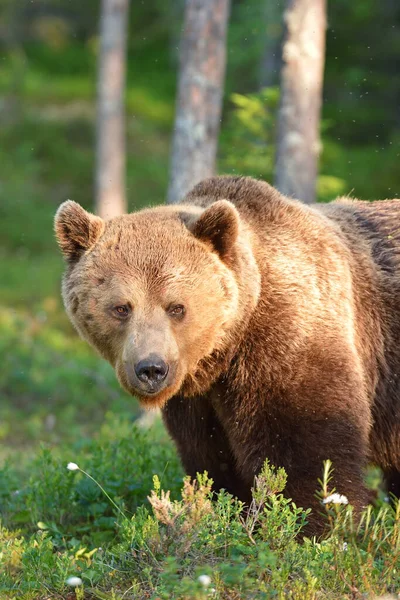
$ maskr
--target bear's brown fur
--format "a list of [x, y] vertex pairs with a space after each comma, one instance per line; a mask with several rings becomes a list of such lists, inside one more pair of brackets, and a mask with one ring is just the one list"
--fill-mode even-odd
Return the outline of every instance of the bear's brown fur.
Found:
[[[58, 240], [69, 265], [62, 285], [66, 308], [78, 331], [114, 365], [121, 384], [147, 406], [162, 406], [164, 421], [177, 446], [188, 475], [208, 470], [216, 488], [224, 488], [248, 502], [253, 479], [266, 459], [286, 469], [288, 476], [287, 492], [299, 506], [314, 507], [310, 531], [318, 531], [319, 510], [315, 494], [325, 458], [333, 460], [335, 486], [358, 510], [367, 503], [368, 495], [363, 482], [363, 469], [369, 461], [381, 466], [391, 491], [400, 494], [400, 201], [363, 202], [340, 199], [328, 205], [307, 206], [284, 197], [266, 183], [242, 177], [215, 177], [198, 184], [180, 205], [149, 209], [104, 222], [69, 201], [58, 210], [55, 224]], [[154, 364], [139, 382], [137, 366], [149, 357]]]

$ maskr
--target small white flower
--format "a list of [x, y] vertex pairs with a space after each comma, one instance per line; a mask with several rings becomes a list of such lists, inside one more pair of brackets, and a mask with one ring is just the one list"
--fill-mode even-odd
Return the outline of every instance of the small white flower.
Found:
[[76, 576], [70, 576], [66, 581], [66, 582], [69, 586], [76, 587], [82, 585], [82, 579]]
[[342, 548], [342, 549], [345, 553], [348, 549], [348, 543], [346, 542], [344, 542]]
[[210, 576], [203, 574], [205, 575], [201, 575], [198, 577], [198, 581], [205, 587], [207, 587], [210, 585], [211, 581], [211, 580]]
[[79, 470], [79, 466], [75, 463], [71, 462], [69, 462], [67, 466], [67, 469], [71, 471]]
[[348, 504], [348, 500], [346, 496], [345, 495], [341, 495], [337, 493], [334, 493], [323, 499], [323, 504], [331, 504], [329, 503], [336, 504], [341, 504], [346, 505]]

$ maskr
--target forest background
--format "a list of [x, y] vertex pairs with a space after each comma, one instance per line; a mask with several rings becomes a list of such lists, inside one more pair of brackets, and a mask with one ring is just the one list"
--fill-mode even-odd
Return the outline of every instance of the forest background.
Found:
[[[172, 448], [158, 421], [148, 434], [132, 429], [139, 414], [136, 402], [121, 391], [110, 368], [79, 340], [66, 319], [59, 294], [63, 264], [53, 236], [53, 216], [59, 204], [69, 197], [94, 211], [95, 111], [99, 21], [98, 0], [0, 0], [0, 496], [3, 524], [32, 532], [41, 524], [52, 531], [55, 547], [76, 548], [85, 538], [93, 547], [114, 538], [114, 516], [91, 483], [82, 479], [74, 489], [55, 485], [59, 467], [71, 459], [88, 464], [114, 497], [121, 497], [130, 510], [145, 502], [152, 485], [152, 475], [157, 472], [168, 488], [178, 491], [183, 476]], [[322, 144], [317, 189], [318, 201], [326, 202], [343, 193], [366, 200], [400, 196], [400, 84], [398, 60], [400, 53], [400, 4], [395, 0], [333, 0], [329, 2], [321, 131]], [[129, 14], [126, 99], [127, 197], [130, 211], [165, 201], [168, 183], [170, 142], [173, 124], [183, 1], [148, 0], [131, 3]], [[218, 152], [218, 172], [257, 176], [273, 183], [284, 3], [265, 0], [233, 0], [229, 22], [223, 113]], [[62, 591], [62, 580], [52, 586]]]

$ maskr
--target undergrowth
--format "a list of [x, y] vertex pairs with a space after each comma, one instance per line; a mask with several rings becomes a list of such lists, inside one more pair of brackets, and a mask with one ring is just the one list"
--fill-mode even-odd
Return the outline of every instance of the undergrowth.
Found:
[[[180, 471], [173, 450], [166, 444], [156, 444], [149, 434], [134, 429], [127, 438], [111, 441], [104, 438], [81, 454], [82, 466], [71, 462], [67, 471], [66, 453], [55, 460], [46, 449], [30, 465], [30, 476], [17, 491], [13, 489], [17, 479], [11, 468], [3, 473], [2, 505], [4, 522], [0, 532], [2, 569], [0, 576], [0, 597], [9, 599], [82, 598], [115, 599], [227, 599], [291, 598], [299, 600], [353, 598], [371, 598], [384, 593], [398, 593], [400, 588], [400, 505], [381, 504], [380, 508], [365, 510], [360, 521], [353, 516], [352, 507], [341, 503], [340, 496], [329, 489], [329, 464], [321, 484], [321, 513], [327, 524], [327, 534], [320, 540], [305, 537], [303, 530], [310, 512], [298, 507], [283, 494], [287, 476], [283, 469], [276, 470], [266, 462], [254, 485], [252, 504], [248, 507], [222, 490], [214, 497], [211, 488], [212, 482], [206, 472], [193, 481], [186, 477], [179, 495], [177, 483]], [[153, 490], [147, 476], [153, 472]], [[20, 520], [20, 531], [12, 528]]]

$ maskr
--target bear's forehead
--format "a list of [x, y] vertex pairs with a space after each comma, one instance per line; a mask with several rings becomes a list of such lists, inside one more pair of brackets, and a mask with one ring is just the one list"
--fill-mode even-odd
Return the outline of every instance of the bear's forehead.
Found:
[[98, 243], [94, 253], [100, 256], [103, 261], [109, 259], [113, 262], [117, 261], [142, 268], [157, 268], [170, 267], [175, 264], [179, 265], [190, 264], [204, 260], [204, 253], [195, 239], [180, 222], [174, 220], [126, 218], [110, 225]]
[[191, 287], [208, 273], [214, 262], [210, 256], [210, 252], [199, 243], [178, 219], [161, 218], [156, 215], [149, 214], [146, 218], [140, 218], [136, 215], [127, 215], [109, 222], [102, 237], [80, 266], [86, 273], [90, 272], [90, 279], [95, 281], [105, 279], [122, 286], [138, 285], [151, 289], [169, 288], [183, 285]]

